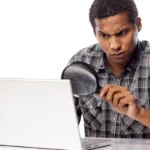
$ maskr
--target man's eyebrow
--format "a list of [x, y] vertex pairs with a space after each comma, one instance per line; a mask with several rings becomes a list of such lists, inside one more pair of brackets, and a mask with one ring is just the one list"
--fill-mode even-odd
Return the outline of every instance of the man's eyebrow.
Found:
[[99, 32], [98, 30], [99, 33], [107, 35], [111, 35], [110, 34], [104, 33], [104, 32], [100, 30]]
[[110, 34], [104, 33], [104, 32], [100, 30], [99, 32], [98, 30], [99, 33], [110, 36], [115, 36], [119, 34], [123, 31], [129, 30], [129, 28], [122, 28], [120, 31], [114, 34]]

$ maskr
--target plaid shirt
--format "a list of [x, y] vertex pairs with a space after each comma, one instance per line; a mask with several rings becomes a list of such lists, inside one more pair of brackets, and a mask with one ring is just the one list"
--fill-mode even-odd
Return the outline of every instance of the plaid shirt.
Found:
[[[95, 69], [98, 74], [99, 78], [99, 84], [102, 88], [107, 84], [115, 84], [128, 87], [130, 91], [132, 91], [138, 105], [138, 106], [142, 107], [146, 109], [150, 109], [150, 44], [146, 41], [139, 41], [136, 48], [136, 52], [129, 63], [124, 72], [121, 73], [119, 77], [115, 77], [113, 73], [106, 67], [104, 61], [105, 55], [98, 45], [99, 44], [95, 44], [89, 47], [83, 49], [77, 52], [71, 59], [69, 63], [76, 61], [82, 61], [92, 65]], [[83, 96], [79, 98], [75, 98], [75, 102], [76, 110], [79, 122], [80, 122], [81, 114], [83, 114], [85, 132], [85, 136], [90, 137], [108, 137], [131, 138], [150, 138], [150, 129], [139, 122], [125, 115], [120, 114], [115, 111], [108, 102], [103, 100], [99, 98], [97, 94], [94, 94], [89, 96]]]

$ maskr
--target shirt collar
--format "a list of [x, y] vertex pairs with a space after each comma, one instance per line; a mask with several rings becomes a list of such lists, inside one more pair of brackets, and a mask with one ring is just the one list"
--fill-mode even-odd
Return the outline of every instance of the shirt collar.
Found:
[[95, 51], [96, 50], [98, 52], [99, 52], [98, 58], [95, 64], [94, 65], [97, 71], [100, 69], [105, 69], [104, 58], [105, 60], [105, 54], [101, 49], [97, 43]]
[[[138, 41], [135, 51], [135, 52], [132, 57], [129, 63], [128, 64], [126, 69], [131, 72], [132, 70], [136, 68], [139, 61], [141, 49], [140, 45], [140, 41]], [[101, 55], [98, 56], [100, 56], [98, 60], [97, 59], [97, 63], [93, 66], [95, 66], [97, 71], [100, 70], [107, 69], [105, 66], [105, 59], [106, 55], [105, 54], [101, 49], [97, 43], [97, 45], [96, 50], [99, 51], [100, 51]]]
[[132, 57], [129, 63], [128, 64], [126, 69], [131, 72], [133, 70], [137, 67], [140, 57], [141, 49], [140, 44], [139, 40], [135, 49], [135, 52]]

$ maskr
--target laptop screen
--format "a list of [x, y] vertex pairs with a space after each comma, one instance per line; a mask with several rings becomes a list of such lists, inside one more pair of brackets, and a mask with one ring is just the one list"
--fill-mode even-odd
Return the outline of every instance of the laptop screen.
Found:
[[0, 79], [0, 134], [0, 144], [3, 145], [21, 146], [28, 147], [49, 148], [60, 149], [77, 150], [81, 150], [81, 145], [78, 126], [75, 112], [74, 103], [70, 81], [68, 80], [52, 80], [30, 79]]

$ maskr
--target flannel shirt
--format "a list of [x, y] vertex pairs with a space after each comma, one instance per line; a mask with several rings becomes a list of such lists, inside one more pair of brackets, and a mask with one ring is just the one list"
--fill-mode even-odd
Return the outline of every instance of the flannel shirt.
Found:
[[[92, 65], [97, 73], [99, 77], [99, 83], [100, 87], [104, 87], [107, 84], [116, 84], [122, 86], [128, 87], [133, 94], [138, 105], [138, 106], [142, 107], [146, 109], [150, 109], [150, 45], [148, 41], [138, 41], [135, 52], [132, 58], [128, 64], [125, 70], [121, 73], [119, 77], [115, 77], [113, 73], [105, 65], [105, 54], [101, 49], [98, 44], [94, 44], [77, 52], [71, 59], [69, 63], [76, 61], [82, 61]], [[139, 122], [125, 115], [120, 114], [115, 111], [108, 102], [103, 100], [99, 98], [97, 94], [93, 94], [88, 96], [80, 96], [79, 98], [75, 98], [75, 104], [78, 121], [80, 122], [81, 115], [83, 115], [85, 134], [86, 137], [105, 137], [126, 138], [150, 138], [150, 129]]]

